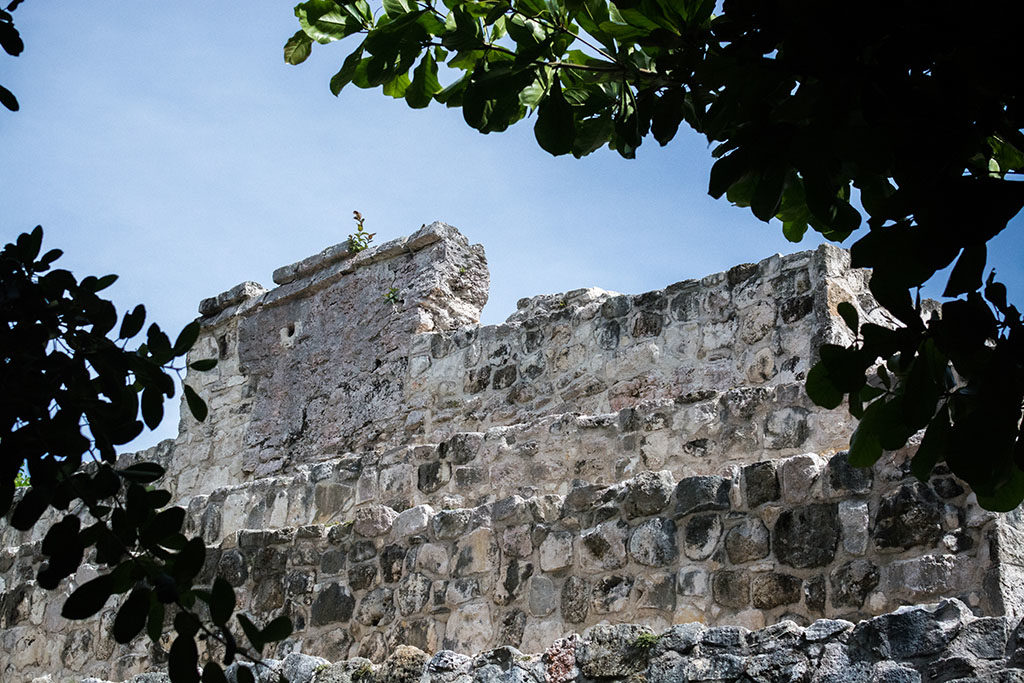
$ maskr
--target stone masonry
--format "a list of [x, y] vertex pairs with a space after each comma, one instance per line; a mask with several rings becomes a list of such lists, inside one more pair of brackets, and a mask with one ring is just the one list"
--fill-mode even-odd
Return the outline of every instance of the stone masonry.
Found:
[[[824, 411], [807, 400], [802, 383], [821, 343], [851, 341], [835, 307], [849, 300], [864, 320], [892, 324], [867, 293], [865, 272], [849, 269], [847, 253], [834, 247], [778, 257], [634, 296], [592, 288], [525, 299], [502, 326], [477, 326], [489, 282], [483, 251], [449, 226], [436, 222], [409, 236], [352, 255], [343, 244], [275, 272], [275, 290], [247, 282], [201, 304], [203, 332], [189, 360], [217, 356], [217, 369], [188, 377], [211, 407], [207, 421], [198, 424], [184, 410], [178, 438], [124, 459], [159, 460], [169, 469], [163, 484], [187, 510], [188, 529], [210, 543], [205, 576], [223, 575], [237, 588], [239, 608], [262, 620], [288, 613], [297, 629], [273, 654], [284, 663], [319, 661], [318, 681], [357, 680], [353, 672], [390, 681], [400, 652], [411, 680], [615, 680], [644, 675], [653, 680], [919, 680], [937, 680], [925, 666], [920, 643], [894, 646], [882, 620], [954, 621], [933, 651], [984, 660], [970, 674], [1013, 668], [1024, 556], [1020, 516], [987, 514], [956, 479], [940, 469], [928, 483], [908, 474], [913, 448], [887, 455], [871, 471], [850, 467], [845, 450], [853, 425], [844, 410]], [[108, 635], [116, 604], [91, 621], [72, 623], [58, 617], [63, 596], [96, 574], [88, 563], [56, 594], [38, 590], [34, 581], [44, 524], [25, 534], [0, 526], [0, 680], [123, 680], [160, 665], [162, 654], [145, 643], [117, 646]], [[879, 652], [907, 647], [906, 660]], [[940, 607], [904, 608], [951, 598]]]

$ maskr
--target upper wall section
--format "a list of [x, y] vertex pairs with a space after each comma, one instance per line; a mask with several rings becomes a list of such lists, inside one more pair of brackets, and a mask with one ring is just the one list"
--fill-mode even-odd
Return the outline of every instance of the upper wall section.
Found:
[[201, 304], [203, 331], [188, 360], [218, 356], [218, 367], [207, 373], [191, 373], [188, 380], [211, 408], [206, 422], [198, 423], [184, 410], [171, 464], [179, 471], [178, 494], [207, 490], [212, 486], [282, 470], [291, 461], [303, 462], [325, 453], [337, 453], [391, 438], [404, 419], [402, 393], [410, 340], [418, 333], [455, 328], [476, 322], [487, 299], [489, 279], [482, 247], [472, 245], [452, 227], [436, 222], [407, 237], [353, 254], [343, 244], [275, 272], [275, 281], [284, 283], [269, 292], [250, 282]]
[[[725, 272], [636, 295], [621, 295], [593, 288], [520, 300], [519, 309], [503, 325], [419, 334], [412, 342], [406, 398], [412, 411], [407, 424], [418, 426], [436, 442], [458, 430], [467, 431], [530, 421], [539, 415], [577, 412], [591, 415], [615, 412], [645, 401], [671, 399], [693, 402], [712, 393], [743, 387], [781, 388], [799, 384], [800, 390], [783, 395], [802, 394], [802, 384], [822, 342], [848, 342], [848, 332], [834, 310], [839, 301], [851, 300], [867, 319], [878, 321], [877, 307], [867, 292], [863, 271], [850, 271], [847, 251], [825, 245], [816, 251], [771, 257], [756, 264], [739, 265]], [[760, 452], [783, 425], [762, 425], [745, 440], [750, 453]], [[816, 451], [842, 447], [842, 443], [801, 441], [791, 446]]]
[[[141, 455], [170, 463], [169, 483], [179, 501], [218, 487], [289, 472], [298, 464], [337, 458], [342, 453], [375, 450], [382, 452], [406, 444], [439, 443], [459, 432], [535, 422], [545, 416], [570, 413], [605, 415], [643, 402], [680, 400], [688, 404], [740, 387], [760, 387], [779, 397], [796, 395], [822, 341], [847, 341], [848, 334], [835, 312], [836, 303], [850, 300], [860, 309], [863, 320], [877, 319], [862, 271], [851, 271], [846, 251], [832, 247], [773, 258], [635, 296], [590, 289], [520, 300], [518, 310], [502, 326], [476, 326], [489, 281], [482, 246], [473, 246], [454, 228], [441, 223], [424, 227], [412, 235], [353, 255], [344, 244], [277, 271], [271, 292], [249, 282], [202, 303], [203, 332], [189, 360], [218, 356], [218, 368], [187, 380], [208, 402], [211, 415], [197, 424], [185, 409], [175, 445]], [[734, 440], [753, 460], [808, 451], [825, 452], [844, 447], [849, 430], [845, 416], [834, 414], [836, 429], [812, 430], [808, 416], [826, 413], [802, 401], [789, 401], [787, 411], [769, 410], [776, 417], [741, 426]], [[769, 457], [764, 451], [780, 449], [779, 435], [797, 433], [780, 451]]]

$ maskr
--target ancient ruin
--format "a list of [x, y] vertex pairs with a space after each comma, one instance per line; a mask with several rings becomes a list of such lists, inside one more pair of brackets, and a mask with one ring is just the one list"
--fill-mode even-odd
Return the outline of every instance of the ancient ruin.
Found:
[[[844, 451], [854, 424], [845, 410], [823, 411], [808, 400], [802, 386], [820, 343], [852, 340], [835, 307], [848, 300], [865, 320], [888, 324], [843, 250], [831, 246], [765, 260], [643, 294], [622, 295], [593, 288], [523, 299], [504, 325], [478, 326], [490, 282], [483, 250], [446, 224], [434, 223], [405, 238], [353, 253], [343, 244], [275, 272], [272, 291], [249, 281], [201, 304], [203, 332], [191, 358], [219, 357], [217, 369], [188, 378], [209, 403], [210, 416], [199, 424], [183, 411], [178, 438], [124, 459], [157, 460], [169, 469], [163, 484], [188, 511], [188, 527], [210, 544], [206, 576], [223, 575], [237, 588], [242, 609], [263, 620], [288, 613], [297, 629], [272, 655], [295, 683], [353, 681], [515, 681], [626, 680], [805, 681], [1024, 680], [1015, 628], [1024, 614], [1024, 547], [1019, 517], [986, 513], [956, 479], [940, 471], [926, 484], [909, 475], [908, 452], [889, 453], [871, 470], [852, 468]], [[0, 679], [7, 681], [123, 680], [160, 667], [160, 654], [143, 640], [121, 647], [108, 636], [114, 604], [89, 623], [61, 619], [62, 596], [95, 574], [86, 564], [58, 595], [33, 586], [44, 524], [27, 534], [0, 526]]]

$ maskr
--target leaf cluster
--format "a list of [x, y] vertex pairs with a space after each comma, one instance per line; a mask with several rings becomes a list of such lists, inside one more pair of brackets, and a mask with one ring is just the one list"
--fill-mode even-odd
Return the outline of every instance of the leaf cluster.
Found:
[[[991, 278], [983, 284], [987, 244], [1024, 206], [1024, 183], [1014, 180], [1024, 169], [1024, 80], [1016, 53], [1024, 4], [996, 3], [982, 12], [965, 12], [960, 5], [906, 0], [845, 3], [769, 0], [726, 0], [716, 16], [714, 0], [387, 0], [374, 9], [364, 0], [312, 0], [295, 6], [300, 28], [285, 49], [286, 60], [296, 65], [309, 56], [313, 42], [324, 44], [360, 36], [330, 84], [336, 96], [347, 84], [373, 88], [420, 108], [433, 101], [462, 110], [466, 123], [484, 133], [500, 131], [533, 114], [536, 141], [549, 153], [584, 156], [606, 145], [628, 159], [648, 134], [665, 146], [684, 123], [707, 138], [715, 156], [708, 193], [749, 209], [761, 221], [779, 220], [785, 237], [798, 242], [809, 228], [840, 242], [862, 227], [863, 209], [869, 230], [852, 247], [853, 266], [872, 268], [871, 294], [904, 327], [892, 332], [866, 323], [853, 347], [823, 347], [820, 363], [808, 377], [808, 390], [817, 402], [834, 407], [848, 394], [851, 412], [861, 419], [853, 450], [863, 464], [922, 428], [927, 430], [918, 471], [943, 459], [976, 490], [983, 504], [1001, 510], [1024, 499], [1024, 458], [1021, 454], [1021, 348], [1018, 311], [1006, 303], [1005, 287]], [[953, 264], [940, 317], [925, 323], [913, 293], [935, 273]], [[456, 79], [442, 85], [438, 64]], [[871, 370], [882, 362], [889, 385]]]
[[[24, 49], [24, 43], [17, 29], [15, 28], [12, 13], [23, 0], [12, 0], [5, 9], [0, 9], [0, 46], [9, 56], [19, 56]], [[18, 111], [20, 106], [14, 94], [4, 86], [0, 85], [0, 103], [10, 111]]]
[[[173, 341], [155, 324], [151, 324], [134, 350], [127, 346], [145, 327], [146, 311], [141, 305], [119, 317], [113, 304], [98, 294], [116, 281], [116, 276], [76, 278], [68, 271], [51, 267], [62, 254], [56, 249], [41, 253], [43, 231], [39, 226], [0, 250], [0, 351], [0, 385], [6, 389], [0, 397], [0, 511], [17, 530], [31, 529], [49, 509], [57, 520], [51, 523], [40, 548], [46, 560], [36, 574], [39, 587], [53, 590], [86, 560], [106, 568], [97, 577], [77, 587], [65, 601], [61, 613], [68, 619], [84, 619], [98, 613], [113, 596], [124, 596], [112, 627], [116, 641], [127, 644], [143, 630], [158, 644], [170, 617], [177, 635], [170, 648], [169, 672], [173, 681], [199, 681], [197, 635], [223, 642], [227, 665], [242, 651], [228, 624], [236, 605], [232, 587], [218, 578], [208, 592], [195, 586], [206, 561], [204, 540], [184, 535], [185, 509], [170, 504], [170, 492], [150, 486], [164, 474], [163, 466], [148, 461], [118, 467], [115, 448], [134, 439], [145, 427], [155, 428], [163, 417], [163, 402], [175, 394], [174, 374], [180, 377], [186, 366], [175, 364], [196, 344], [199, 323], [189, 323]], [[258, 629], [243, 615], [238, 615], [239, 626], [257, 654], [265, 644], [286, 637], [292, 628], [285, 618]], [[190, 386], [182, 385], [193, 417], [205, 419], [206, 404]], [[225, 681], [220, 664], [207, 661], [201, 681]], [[197, 601], [207, 604], [212, 625], [205, 625], [195, 613]], [[214, 368], [216, 359], [202, 359], [187, 366], [198, 372]]]

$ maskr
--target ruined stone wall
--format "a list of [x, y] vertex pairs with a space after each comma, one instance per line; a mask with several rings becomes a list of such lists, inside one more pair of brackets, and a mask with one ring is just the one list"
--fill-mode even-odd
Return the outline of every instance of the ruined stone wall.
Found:
[[[832, 247], [762, 261], [635, 296], [589, 289], [525, 299], [505, 324], [477, 326], [489, 282], [483, 252], [450, 227], [436, 222], [409, 236], [353, 255], [343, 244], [275, 272], [276, 290], [247, 282], [201, 304], [203, 332], [190, 360], [218, 356], [217, 370], [187, 378], [211, 406], [208, 420], [198, 424], [184, 410], [178, 438], [124, 459], [154, 459], [167, 465], [166, 485], [187, 512], [187, 528], [210, 543], [205, 576], [224, 575], [237, 587], [241, 608], [262, 619], [289, 614], [297, 632], [273, 654], [308, 653], [339, 661], [358, 655], [380, 661], [401, 645], [471, 654], [495, 646], [540, 652], [565, 635], [632, 621], [659, 630], [685, 622], [754, 629], [788, 620], [805, 625], [821, 617], [860, 620], [910, 604], [955, 597], [978, 615], [1020, 618], [1024, 539], [1020, 517], [986, 514], [954, 478], [940, 472], [927, 484], [909, 477], [906, 452], [887, 455], [872, 471], [850, 468], [844, 451], [853, 427], [845, 410], [824, 411], [807, 400], [802, 383], [821, 343], [849, 343], [852, 335], [835, 313], [839, 301], [853, 302], [863, 320], [891, 325], [867, 292], [865, 272], [849, 269], [848, 254]], [[46, 594], [33, 585], [45, 523], [25, 534], [0, 526], [0, 658], [0, 680], [58, 672], [120, 680], [160, 664], [162, 654], [144, 643], [116, 647], [108, 635], [116, 605], [84, 624], [59, 618], [62, 597], [96, 573], [88, 563], [56, 593]]]

